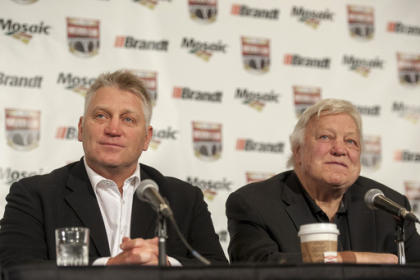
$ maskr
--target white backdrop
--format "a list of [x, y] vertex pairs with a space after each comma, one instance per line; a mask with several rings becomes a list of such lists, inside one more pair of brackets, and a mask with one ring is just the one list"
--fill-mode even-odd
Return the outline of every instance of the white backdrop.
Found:
[[420, 199], [420, 146], [419, 142], [420, 94], [420, 2], [415, 0], [326, 1], [300, 0], [235, 0], [139, 0], [0, 0], [0, 214], [4, 211], [5, 199], [11, 183], [26, 176], [45, 173], [80, 158], [83, 153], [77, 138], [77, 122], [82, 112], [84, 91], [99, 73], [123, 68], [135, 70], [145, 81], [155, 101], [152, 123], [156, 131], [151, 149], [142, 155], [141, 161], [157, 168], [164, 173], [190, 182], [203, 190], [217, 231], [225, 249], [228, 243], [224, 203], [229, 193], [250, 181], [262, 179], [285, 170], [290, 151], [288, 139], [300, 111], [320, 98], [336, 97], [346, 99], [354, 103], [362, 113], [366, 143], [362, 173], [408, 195], [416, 210]]

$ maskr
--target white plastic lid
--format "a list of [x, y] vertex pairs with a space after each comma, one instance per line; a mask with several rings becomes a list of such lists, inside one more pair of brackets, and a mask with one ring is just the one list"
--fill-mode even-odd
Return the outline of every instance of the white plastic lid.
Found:
[[321, 233], [334, 234], [339, 234], [339, 230], [337, 228], [336, 224], [332, 223], [314, 223], [310, 224], [307, 224], [300, 226], [300, 229], [298, 233], [298, 236], [300, 236], [308, 234], [317, 234]]

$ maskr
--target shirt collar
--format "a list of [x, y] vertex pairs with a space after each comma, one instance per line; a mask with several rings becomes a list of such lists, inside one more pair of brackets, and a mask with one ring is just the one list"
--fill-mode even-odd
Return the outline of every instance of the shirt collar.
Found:
[[[91, 184], [94, 191], [96, 192], [96, 187], [97, 189], [98, 184], [104, 181], [113, 182], [115, 185], [115, 182], [102, 176], [97, 173], [91, 168], [88, 165], [86, 161], [85, 157], [83, 157], [84, 165]], [[140, 166], [138, 163], [135, 171], [125, 180], [124, 185], [128, 182], [129, 183], [134, 186], [134, 192], [137, 188], [141, 180], [140, 173]]]

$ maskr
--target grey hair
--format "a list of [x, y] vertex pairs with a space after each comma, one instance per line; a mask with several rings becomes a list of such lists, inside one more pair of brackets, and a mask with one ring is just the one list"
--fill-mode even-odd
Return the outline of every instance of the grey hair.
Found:
[[299, 146], [303, 145], [305, 135], [305, 131], [308, 124], [311, 119], [315, 116], [319, 119], [321, 115], [328, 115], [344, 113], [350, 115], [354, 120], [356, 125], [362, 142], [362, 122], [360, 114], [356, 107], [348, 101], [339, 99], [324, 99], [319, 101], [313, 105], [309, 107], [303, 112], [295, 126], [293, 131], [289, 138], [292, 154], [287, 163], [287, 167], [291, 167], [294, 166], [294, 152]]
[[150, 95], [148, 93], [146, 88], [140, 78], [133, 73], [127, 70], [120, 70], [110, 73], [104, 73], [100, 75], [90, 87], [87, 92], [85, 97], [84, 114], [85, 115], [88, 107], [92, 98], [96, 92], [100, 89], [104, 87], [114, 87], [118, 88], [122, 90], [128, 91], [136, 95], [141, 98], [143, 105], [142, 111], [143, 111], [146, 123], [146, 130], [148, 126], [149, 127], [152, 115], [152, 103]]

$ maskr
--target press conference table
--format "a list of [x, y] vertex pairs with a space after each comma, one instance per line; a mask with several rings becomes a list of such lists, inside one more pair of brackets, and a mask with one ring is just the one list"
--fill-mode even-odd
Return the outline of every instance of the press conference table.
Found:
[[420, 280], [420, 265], [408, 265], [404, 266], [394, 265], [363, 265], [341, 264], [319, 264], [287, 265], [242, 265], [220, 266], [204, 267], [206, 266], [188, 267], [170, 267], [166, 268], [152, 267], [125, 266], [111, 267], [78, 267], [74, 268], [70, 267], [57, 268], [54, 264], [44, 264], [40, 265], [22, 265], [3, 270], [3, 279], [8, 280], [47, 280], [51, 279], [70, 280], [102, 280], [115, 279], [119, 280], [160, 279], [180, 279], [184, 280], [195, 279], [224, 279], [235, 280], [268, 279], [272, 280], [279, 279], [303, 279], [307, 280], [312, 279], [344, 279], [348, 280], [355, 279], [377, 280], [402, 279], [406, 280], [413, 279]]

